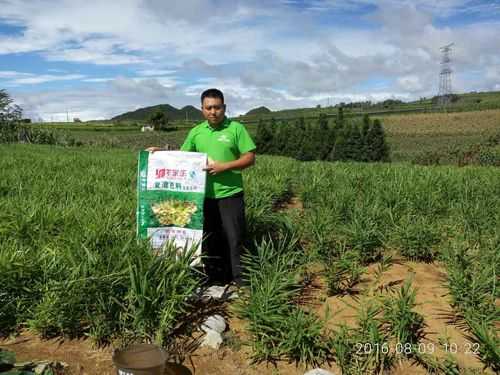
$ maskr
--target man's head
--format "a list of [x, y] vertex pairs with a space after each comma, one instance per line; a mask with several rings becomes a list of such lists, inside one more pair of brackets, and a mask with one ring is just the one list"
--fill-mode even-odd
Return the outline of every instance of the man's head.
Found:
[[204, 91], [201, 96], [202, 113], [204, 117], [208, 122], [212, 126], [218, 126], [224, 119], [226, 107], [224, 103], [224, 97], [222, 92], [217, 89], [213, 88]]

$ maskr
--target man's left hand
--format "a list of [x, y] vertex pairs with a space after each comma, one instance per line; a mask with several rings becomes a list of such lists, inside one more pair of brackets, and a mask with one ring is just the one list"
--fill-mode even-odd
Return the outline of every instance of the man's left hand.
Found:
[[213, 161], [208, 163], [206, 168], [203, 169], [209, 173], [209, 174], [214, 175], [218, 174], [227, 170], [225, 163]]

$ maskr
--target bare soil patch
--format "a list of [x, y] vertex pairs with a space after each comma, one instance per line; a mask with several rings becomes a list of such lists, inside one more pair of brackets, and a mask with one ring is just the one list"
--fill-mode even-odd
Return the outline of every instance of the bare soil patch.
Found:
[[[454, 313], [450, 304], [450, 300], [445, 282], [446, 273], [443, 267], [437, 263], [418, 263], [406, 261], [396, 261], [382, 276], [377, 282], [375, 275], [376, 265], [371, 265], [359, 286], [359, 293], [350, 295], [327, 297], [325, 288], [321, 292], [324, 303], [317, 311], [322, 317], [328, 309], [331, 316], [330, 325], [333, 328], [342, 322], [353, 327], [356, 323], [356, 317], [359, 307], [371, 297], [363, 295], [369, 289], [376, 289], [382, 286], [392, 285], [398, 288], [406, 278], [410, 277], [414, 280], [412, 284], [416, 291], [416, 300], [417, 304], [416, 311], [424, 316], [426, 327], [425, 331], [426, 335], [425, 344], [432, 344], [433, 346], [422, 347], [422, 351], [430, 354], [429, 347], [434, 349], [432, 354], [440, 358], [445, 358], [447, 351], [452, 352], [461, 367], [477, 369], [482, 369], [483, 365], [475, 353], [475, 347], [466, 337], [467, 333], [453, 321]], [[405, 364], [399, 369], [395, 369], [393, 373], [409, 373], [410, 369], [409, 364]], [[416, 367], [411, 373], [424, 373], [423, 369]]]

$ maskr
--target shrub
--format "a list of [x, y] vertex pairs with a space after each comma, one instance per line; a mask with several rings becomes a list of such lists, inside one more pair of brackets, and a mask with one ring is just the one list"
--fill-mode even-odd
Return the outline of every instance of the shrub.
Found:
[[363, 117], [363, 122], [345, 120], [342, 109], [340, 107], [334, 126], [330, 127], [324, 115], [319, 117], [317, 123], [306, 124], [304, 118], [298, 118], [292, 123], [282, 121], [278, 126], [273, 118], [270, 123], [260, 120], [257, 128], [256, 143], [258, 149], [263, 153], [289, 156], [303, 161], [318, 160], [343, 161], [347, 160], [360, 161], [390, 161], [389, 148], [385, 140], [385, 135], [380, 120], [375, 120], [372, 124], [368, 116]]
[[434, 151], [428, 152], [430, 151], [422, 151], [415, 156], [412, 161], [413, 164], [423, 165], [427, 166], [436, 165], [440, 165], [442, 160], [443, 156], [440, 152]]
[[399, 248], [401, 255], [408, 259], [418, 261], [431, 262], [435, 259], [436, 253], [435, 247], [440, 241], [440, 234], [436, 226], [433, 222], [419, 216], [409, 215], [402, 219], [398, 226], [395, 229], [393, 236], [395, 242], [395, 246]]
[[325, 277], [326, 275], [328, 293], [330, 296], [349, 292], [361, 279], [362, 274], [367, 270], [361, 265], [359, 253], [355, 251], [349, 251], [344, 249], [340, 256], [341, 257], [327, 259], [325, 263]]
[[500, 147], [481, 147], [477, 156], [479, 165], [486, 166], [500, 166]]
[[297, 237], [292, 236], [279, 239], [275, 241], [271, 239], [263, 241], [256, 245], [256, 251], [254, 255], [248, 254], [242, 259], [245, 268], [244, 277], [248, 285], [245, 289], [236, 307], [236, 312], [240, 317], [248, 320], [248, 330], [251, 335], [254, 361], [286, 359], [305, 362], [307, 364], [317, 364], [325, 361], [328, 354], [328, 349], [324, 335], [324, 323], [312, 313], [301, 310], [293, 301], [300, 289], [297, 278], [303, 256]]

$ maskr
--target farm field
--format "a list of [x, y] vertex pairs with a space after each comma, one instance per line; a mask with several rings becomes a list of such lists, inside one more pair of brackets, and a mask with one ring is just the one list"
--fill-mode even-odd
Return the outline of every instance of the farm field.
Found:
[[[259, 156], [255, 167], [245, 173], [248, 230], [246, 267], [248, 283], [237, 300], [203, 307], [189, 302], [200, 281], [187, 256], [174, 263], [171, 252], [156, 258], [144, 244], [135, 242], [135, 204], [136, 144], [121, 148], [0, 145], [0, 168], [4, 172], [0, 184], [0, 332], [5, 336], [0, 347], [16, 351], [20, 360], [32, 358], [37, 353], [69, 362], [75, 372], [113, 374], [110, 351], [128, 340], [152, 340], [166, 346], [192, 373], [233, 374], [238, 368], [249, 374], [303, 374], [306, 368], [318, 366], [344, 374], [493, 373], [499, 370], [500, 293], [497, 285], [500, 265], [500, 175], [496, 167], [426, 167], [395, 164], [300, 162], [281, 157]], [[217, 311], [228, 317], [229, 327], [222, 349], [215, 352], [196, 347], [197, 329], [201, 316]], [[143, 138], [150, 144], [160, 144], [158, 138]]]
[[500, 110], [486, 110], [480, 111], [445, 113], [394, 115], [380, 117], [387, 135], [387, 140], [390, 145], [393, 161], [410, 161], [420, 153], [441, 152], [448, 149], [465, 149], [486, 139], [491, 135], [500, 132]]
[[500, 110], [486, 110], [484, 111], [449, 113], [417, 114], [409, 115], [393, 115], [381, 117], [387, 132], [393, 135], [456, 135], [460, 134], [464, 135], [477, 134], [499, 130]]
[[[381, 118], [391, 150], [392, 162], [406, 162], [414, 160], [418, 155], [433, 153], [441, 153], [455, 149], [466, 149], [485, 140], [490, 136], [500, 132], [500, 110], [486, 110], [466, 112], [414, 114], [375, 116], [373, 118]], [[101, 147], [117, 147], [138, 150], [153, 145], [163, 145], [168, 144], [178, 147], [183, 141], [189, 129], [184, 124], [176, 130], [163, 132], [147, 133], [141, 133], [139, 127], [118, 125], [114, 126], [107, 124], [69, 124], [60, 123], [50, 125], [42, 124], [43, 128], [55, 130], [85, 144]], [[257, 127], [253, 124], [248, 126], [250, 133], [255, 135]]]
[[[367, 105], [367, 103], [347, 103], [344, 108], [344, 112], [346, 116], [353, 116], [368, 113], [371, 115], [403, 115], [421, 113], [436, 113], [443, 112], [443, 108], [432, 103], [432, 99], [428, 98], [422, 98], [424, 99], [412, 102], [390, 103], [389, 104], [382, 102], [375, 104]], [[500, 92], [496, 91], [489, 92], [471, 93], [458, 94], [456, 102], [450, 103], [446, 109], [447, 112], [454, 113], [468, 111], [492, 110], [500, 108]], [[308, 118], [316, 118], [321, 114], [331, 117], [336, 115], [337, 108], [332, 106], [325, 107], [287, 109], [259, 115], [244, 115], [239, 117], [240, 121], [252, 124], [256, 124], [260, 118], [267, 119], [273, 117], [277, 119], [294, 119], [301, 116]]]

